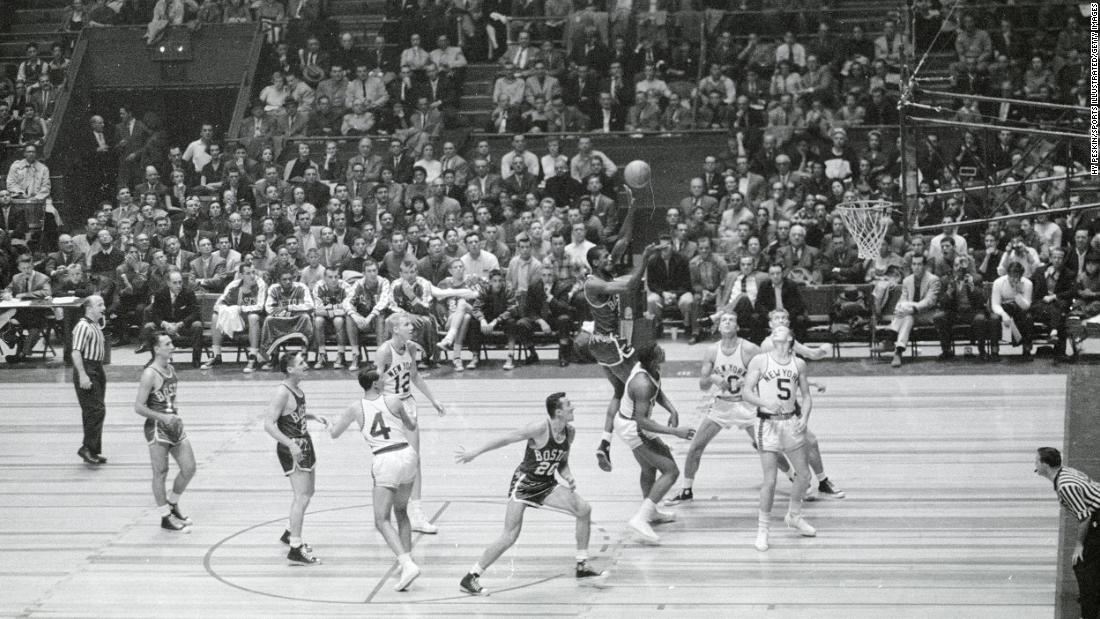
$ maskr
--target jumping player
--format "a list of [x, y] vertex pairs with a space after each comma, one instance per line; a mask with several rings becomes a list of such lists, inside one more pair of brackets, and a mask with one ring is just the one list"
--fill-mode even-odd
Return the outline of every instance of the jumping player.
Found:
[[668, 404], [663, 405], [670, 411], [668, 426], [662, 426], [650, 418], [654, 402], [658, 400], [660, 385], [659, 365], [665, 359], [660, 346], [653, 344], [638, 352], [638, 358], [625, 382], [625, 393], [614, 421], [615, 432], [631, 449], [641, 468], [640, 482], [643, 498], [640, 508], [628, 521], [627, 526], [647, 542], [656, 543], [660, 540], [649, 523], [673, 522], [676, 514], [658, 511], [657, 505], [672, 487], [679, 475], [679, 470], [668, 447], [656, 434], [667, 434], [691, 440], [696, 430], [678, 427], [678, 412]]
[[[809, 470], [804, 447], [807, 422], [813, 407], [805, 361], [792, 355], [793, 337], [788, 327], [781, 326], [774, 328], [771, 337], [776, 347], [774, 351], [756, 356], [750, 361], [742, 392], [743, 401], [757, 407], [756, 440], [763, 470], [763, 482], [761, 486], [756, 549], [762, 552], [769, 549], [768, 539], [779, 457], [782, 453], [787, 456], [796, 472], [785, 521], [788, 527], [796, 529], [802, 536], [815, 537], [817, 532], [801, 515], [803, 497], [809, 485]], [[801, 395], [801, 405], [797, 398], [796, 389]]]
[[[379, 347], [376, 354], [377, 367], [383, 384], [383, 392], [396, 396], [403, 402], [409, 417], [413, 420], [417, 420], [416, 402], [412, 394], [412, 385], [416, 387], [431, 403], [441, 417], [446, 414], [446, 409], [435, 398], [417, 369], [417, 353], [423, 351], [411, 341], [413, 330], [412, 322], [406, 312], [391, 314], [386, 320], [392, 336]], [[409, 433], [409, 442], [418, 460], [409, 505], [409, 515], [414, 531], [429, 534], [436, 534], [439, 528], [428, 520], [421, 505], [421, 490], [422, 476], [419, 463], [420, 443], [419, 424]]]
[[602, 246], [590, 248], [586, 256], [593, 272], [584, 280], [583, 289], [584, 298], [590, 308], [593, 320], [592, 331], [588, 333], [587, 350], [603, 369], [613, 388], [614, 394], [605, 414], [604, 430], [597, 452], [597, 460], [601, 470], [611, 471], [610, 446], [615, 414], [623, 396], [624, 385], [634, 364], [634, 348], [619, 336], [620, 316], [619, 295], [640, 290], [644, 268], [652, 254], [658, 250], [657, 245], [649, 245], [645, 250], [641, 259], [628, 276], [616, 280], [612, 272], [613, 256]]
[[312, 440], [307, 428], [307, 420], [312, 419], [328, 425], [327, 419], [307, 413], [305, 395], [299, 385], [307, 370], [305, 354], [301, 352], [293, 355], [282, 354], [278, 362], [286, 376], [270, 403], [264, 419], [264, 428], [277, 442], [276, 453], [285, 476], [289, 477], [293, 492], [288, 527], [279, 540], [291, 547], [286, 558], [294, 565], [310, 565], [319, 564], [320, 560], [312, 554], [312, 547], [302, 542], [302, 531], [305, 513], [314, 492], [316, 455]]
[[[362, 398], [350, 406], [330, 430], [331, 437], [338, 438], [352, 422], [356, 422], [372, 453], [373, 503], [375, 526], [395, 555], [401, 567], [401, 573], [395, 591], [405, 591], [422, 571], [411, 559], [411, 526], [408, 510], [409, 498], [418, 475], [419, 457], [412, 445], [412, 438], [417, 428], [415, 418], [409, 414], [407, 405], [398, 396], [381, 393], [383, 377], [375, 366], [369, 364], [360, 369], [358, 381], [364, 393]], [[397, 523], [396, 530], [390, 519], [391, 511]]]
[[708, 392], [706, 411], [700, 421], [686, 456], [683, 483], [681, 492], [665, 501], [665, 505], [674, 505], [693, 500], [693, 481], [700, 464], [701, 457], [709, 442], [722, 430], [736, 426], [740, 430], [744, 430], [752, 439], [756, 418], [755, 410], [743, 403], [741, 392], [749, 361], [761, 352], [756, 345], [738, 336], [738, 318], [735, 312], [723, 312], [719, 318], [718, 329], [722, 339], [708, 348], [704, 354], [699, 382], [700, 389]]
[[[576, 481], [568, 466], [568, 458], [575, 431], [571, 423], [574, 418], [574, 408], [564, 392], [558, 392], [546, 397], [546, 409], [549, 420], [533, 421], [527, 425], [471, 451], [467, 451], [460, 445], [455, 452], [456, 463], [467, 463], [483, 453], [526, 440], [525, 458], [515, 470], [510, 486], [504, 529], [500, 537], [487, 548], [480, 559], [460, 582], [461, 591], [475, 595], [489, 595], [480, 584], [479, 578], [518, 538], [522, 528], [524, 513], [527, 507], [539, 508], [544, 506], [571, 514], [576, 517], [576, 557], [575, 576], [579, 584], [597, 584], [607, 573], [593, 571], [588, 564], [588, 551], [591, 509], [588, 503], [575, 492]], [[559, 486], [555, 473], [569, 486]]]
[[[809, 502], [815, 500], [819, 495], [841, 499], [845, 497], [845, 493], [834, 484], [826, 475], [818, 441], [815, 434], [806, 427], [806, 453], [812, 477], [806, 497]], [[808, 360], [815, 361], [823, 358], [829, 354], [824, 347], [809, 347], [795, 340], [792, 351], [796, 355]], [[769, 328], [773, 330], [780, 326], [789, 328], [789, 313], [783, 309], [776, 309], [769, 313]], [[770, 335], [761, 340], [760, 352], [770, 352], [776, 348]], [[779, 460], [779, 469], [792, 476], [788, 462], [784, 459]], [[810, 387], [815, 387], [818, 393], [826, 391], [824, 386], [811, 382]]]
[[[152, 484], [153, 494], [161, 520], [161, 528], [173, 531], [190, 532], [191, 520], [182, 514], [179, 508], [180, 497], [195, 474], [196, 466], [193, 451], [176, 406], [178, 380], [171, 362], [174, 346], [171, 336], [164, 332], [155, 332], [145, 345], [151, 349], [153, 358], [143, 369], [135, 402], [135, 412], [145, 418], [144, 433], [149, 449], [153, 473]], [[171, 492], [166, 494], [165, 487], [169, 467], [168, 460], [169, 454], [175, 459], [179, 470], [174, 480]]]

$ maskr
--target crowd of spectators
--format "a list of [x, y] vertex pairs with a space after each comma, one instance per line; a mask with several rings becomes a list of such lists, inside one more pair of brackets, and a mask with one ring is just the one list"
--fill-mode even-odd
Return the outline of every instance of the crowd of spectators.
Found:
[[[893, 131], [872, 129], [861, 144], [849, 143], [849, 129], [897, 123], [896, 89], [904, 42], [889, 18], [876, 38], [858, 26], [841, 38], [819, 11], [666, 10], [656, 1], [634, 11], [584, 4], [515, 2], [510, 13], [533, 19], [498, 19], [459, 2], [408, 5], [389, 6], [397, 19], [364, 50], [348, 32], [331, 42], [316, 31], [320, 13], [262, 0], [247, 15], [266, 23], [269, 43], [262, 71], [271, 78], [236, 135], [216, 136], [211, 122], [187, 146], [171, 145], [157, 117], [121, 110], [116, 124], [94, 115], [81, 141], [94, 214], [68, 234], [53, 210], [54, 231], [35, 233], [5, 206], [14, 197], [45, 197], [33, 141], [8, 173], [6, 192], [0, 192], [5, 237], [0, 240], [0, 278], [7, 284], [27, 250], [53, 290], [105, 294], [114, 339], [164, 327], [192, 348], [193, 365], [217, 366], [225, 337], [238, 338], [249, 350], [248, 372], [263, 365], [275, 347], [296, 338], [314, 351], [317, 368], [329, 364], [326, 341], [336, 340], [336, 367], [356, 366], [364, 334], [384, 335], [386, 314], [409, 312], [428, 363], [449, 352], [456, 370], [475, 368], [488, 341], [498, 336], [507, 343], [506, 369], [539, 359], [534, 347], [538, 333], [557, 338], [561, 363], [571, 359], [570, 340], [588, 313], [581, 289], [590, 247], [618, 240], [625, 215], [620, 165], [593, 146], [586, 132], [669, 132], [697, 128], [729, 131], [724, 150], [704, 156], [679, 205], [666, 208], [661, 250], [647, 264], [645, 312], [658, 326], [678, 312], [693, 343], [708, 337], [715, 313], [733, 309], [750, 339], [762, 339], [769, 310], [786, 309], [798, 336], [806, 338], [805, 284], [872, 284], [870, 294], [838, 298], [837, 319], [854, 327], [884, 313], [894, 316], [882, 344], [898, 364], [915, 325], [937, 326], [947, 359], [961, 323], [982, 357], [997, 355], [1000, 341], [1018, 343], [1030, 357], [1036, 319], [1051, 327], [1059, 356], [1082, 318], [1100, 312], [1100, 232], [1094, 219], [1041, 212], [1068, 203], [1068, 183], [1056, 180], [1022, 186], [1006, 210], [1036, 211], [1035, 218], [952, 230], [928, 239], [893, 225], [878, 258], [862, 260], [835, 207], [857, 199], [900, 203], [901, 154]], [[994, 79], [1011, 82], [1013, 96], [1075, 102], [1082, 38], [1067, 26], [1044, 48], [1042, 23], [1022, 44], [1011, 33], [1011, 18], [1080, 19], [1048, 6], [1011, 11], [1008, 27], [992, 38], [968, 13], [957, 24], [944, 20], [934, 3], [918, 2], [918, 46], [932, 22], [951, 35], [958, 58], [952, 65], [954, 88], [975, 94]], [[1074, 165], [1073, 153], [1044, 157], [1025, 134], [1004, 130], [993, 149], [967, 132], [953, 157], [931, 136], [916, 148], [923, 224], [973, 219], [973, 200], [949, 192], [973, 179], [1057, 176]], [[463, 123], [459, 110], [468, 55], [500, 63], [488, 132], [513, 136], [504, 154], [483, 139], [465, 158], [440, 132]], [[233, 3], [162, 3], [183, 6], [182, 23], [232, 20]], [[212, 357], [204, 360], [198, 293], [217, 295]], [[1024, 108], [987, 110], [978, 105], [965, 113], [1003, 115], [1002, 122], [1038, 122]], [[582, 133], [578, 139], [550, 136], [533, 152], [525, 132]], [[362, 136], [351, 158], [325, 136]], [[21, 126], [39, 110], [33, 101], [22, 107]], [[707, 38], [705, 77], [698, 78], [703, 39]], [[409, 42], [400, 53], [386, 37]], [[1039, 68], [1027, 56], [1042, 49]], [[464, 345], [474, 357], [462, 364]]]

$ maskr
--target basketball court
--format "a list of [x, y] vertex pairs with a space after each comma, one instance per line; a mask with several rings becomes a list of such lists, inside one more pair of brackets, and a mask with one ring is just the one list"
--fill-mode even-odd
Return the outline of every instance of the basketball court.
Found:
[[[441, 528], [438, 536], [414, 535], [414, 558], [424, 571], [407, 593], [395, 593], [396, 563], [372, 524], [368, 449], [353, 432], [334, 443], [318, 430], [319, 476], [303, 534], [324, 565], [289, 568], [280, 542], [291, 495], [259, 416], [277, 380], [273, 373], [249, 377], [227, 370], [205, 379], [197, 371], [181, 370], [179, 403], [200, 467], [181, 505], [196, 523], [189, 535], [160, 530], [149, 489], [150, 469], [139, 417], [131, 411], [138, 367], [118, 363], [110, 368], [104, 450], [111, 462], [94, 471], [74, 456], [80, 440], [79, 408], [60, 370], [6, 370], [0, 393], [0, 540], [10, 560], [0, 571], [0, 615], [71, 616], [483, 615], [905, 617], [1052, 617], [1055, 613], [1059, 513], [1050, 485], [1032, 474], [1032, 455], [1037, 445], [1063, 446], [1067, 378], [1051, 366], [917, 364], [884, 376], [880, 364], [822, 362], [809, 368], [828, 391], [817, 397], [811, 423], [819, 437], [828, 473], [848, 498], [807, 503], [805, 513], [819, 537], [803, 539], [773, 523], [772, 549], [762, 554], [753, 549], [760, 465], [744, 434], [722, 433], [708, 449], [696, 482], [696, 502], [678, 508], [678, 522], [658, 527], [660, 546], [641, 545], [626, 532], [625, 521], [640, 502], [637, 466], [621, 441], [612, 444], [613, 473], [600, 472], [593, 457], [610, 388], [591, 366], [522, 368], [509, 375], [492, 368], [459, 376], [440, 370], [427, 379], [450, 415], [422, 415], [425, 510]], [[604, 589], [578, 588], [572, 579], [573, 521], [561, 514], [529, 510], [519, 543], [481, 578], [491, 597], [471, 598], [459, 592], [458, 581], [502, 527], [508, 481], [524, 450], [519, 444], [486, 454], [466, 466], [452, 463], [455, 445], [472, 447], [544, 414], [542, 398], [564, 389], [577, 405], [577, 436], [572, 464], [580, 493], [593, 504], [592, 564], [612, 572]], [[664, 384], [688, 425], [698, 422], [697, 348], [671, 344]], [[349, 373], [311, 372], [303, 383], [311, 413], [336, 416], [359, 392]], [[780, 480], [774, 513], [782, 515], [790, 483]], [[681, 467], [688, 442], [670, 440]]]

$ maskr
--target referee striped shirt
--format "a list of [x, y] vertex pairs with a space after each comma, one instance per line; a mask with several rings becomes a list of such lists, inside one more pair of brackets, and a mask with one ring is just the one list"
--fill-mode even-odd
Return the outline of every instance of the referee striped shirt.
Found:
[[1074, 515], [1079, 522], [1089, 519], [1093, 513], [1100, 511], [1100, 484], [1092, 480], [1085, 474], [1078, 470], [1067, 467], [1061, 467], [1054, 479], [1054, 487], [1058, 495], [1061, 505]]
[[105, 354], [105, 341], [103, 332], [100, 326], [84, 316], [74, 328], [72, 338], [72, 347], [74, 351], [79, 351], [83, 360], [88, 361], [103, 362]]

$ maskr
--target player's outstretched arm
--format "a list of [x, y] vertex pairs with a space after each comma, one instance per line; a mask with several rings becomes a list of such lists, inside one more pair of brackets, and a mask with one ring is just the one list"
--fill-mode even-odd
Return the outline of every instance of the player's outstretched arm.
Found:
[[350, 425], [354, 420], [362, 428], [364, 424], [362, 413], [362, 408], [357, 402], [348, 407], [339, 419], [328, 427], [330, 435], [333, 439], [339, 438], [342, 434]]
[[443, 405], [436, 399], [424, 380], [420, 375], [414, 362], [410, 371], [410, 375], [411, 381], [424, 396], [429, 400], [440, 416], [445, 415], [447, 411]]
[[704, 355], [702, 362], [699, 381], [699, 388], [705, 391], [712, 387], [712, 386], [719, 389], [728, 390], [725, 380], [721, 376], [714, 374], [714, 365], [716, 358], [716, 349], [709, 346]]
[[546, 431], [547, 426], [545, 421], [539, 419], [497, 438], [492, 440], [473, 450], [466, 450], [463, 446], [459, 445], [455, 452], [455, 463], [468, 463], [481, 454], [515, 443], [535, 438]]
[[638, 209], [634, 208], [634, 202], [632, 194], [627, 190], [622, 190], [619, 195], [626, 194], [626, 215], [620, 230], [620, 237], [614, 245], [611, 251], [612, 261], [617, 262], [629, 248], [632, 241], [635, 217], [636, 213]]
[[793, 351], [798, 356], [814, 361], [823, 359], [829, 355], [829, 351], [827, 347], [823, 346], [807, 346], [795, 340]]
[[642, 258], [628, 276], [610, 281], [605, 281], [595, 277], [587, 279], [585, 284], [588, 291], [594, 294], [613, 295], [631, 291], [637, 289], [640, 284], [645, 271], [645, 267], [651, 257], [657, 250], [656, 244], [651, 244], [645, 248]]

